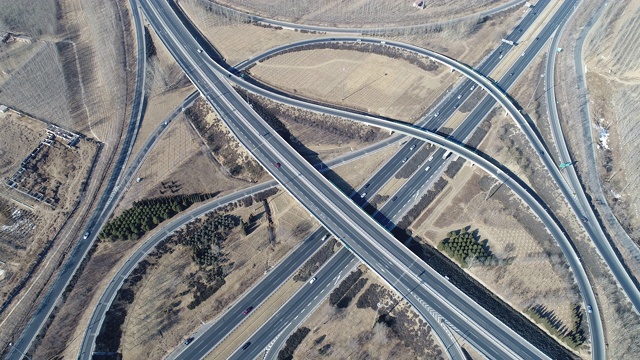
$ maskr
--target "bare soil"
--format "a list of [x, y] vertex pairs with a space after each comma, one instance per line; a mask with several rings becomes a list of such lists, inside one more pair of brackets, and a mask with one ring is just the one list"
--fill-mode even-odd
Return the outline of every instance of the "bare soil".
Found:
[[121, 201], [114, 213], [116, 215], [136, 201], [146, 198], [184, 194], [220, 192], [224, 194], [252, 185], [251, 183], [235, 179], [223, 173], [198, 134], [181, 113], [169, 126], [158, 142], [148, 155], [135, 177], [143, 179], [139, 182], [133, 182]]
[[230, 19], [205, 10], [207, 5], [200, 0], [180, 0], [178, 3], [190, 19], [223, 56], [229, 64], [233, 65], [259, 54], [271, 48], [296, 41], [318, 37], [322, 35], [304, 33], [257, 26]]
[[560, 326], [572, 327], [571, 309], [580, 299], [571, 276], [567, 276], [568, 266], [559, 248], [538, 220], [529, 213], [507, 189], [499, 188], [500, 184], [480, 170], [465, 166], [453, 180], [452, 187], [461, 190], [450, 192], [441, 199], [439, 204], [432, 204], [414, 224], [412, 228], [414, 234], [419, 234], [421, 238], [434, 247], [451, 231], [467, 227], [472, 231], [477, 229], [482, 239], [487, 239], [487, 246], [489, 252], [499, 259], [512, 261], [511, 265], [486, 266], [479, 264], [469, 267], [469, 272], [491, 290], [516, 309], [522, 311], [531, 306], [540, 304], [547, 308], [559, 322]]
[[[339, 308], [325, 301], [301, 325], [310, 328], [310, 332], [294, 353], [294, 358], [317, 359], [327, 358], [344, 359], [364, 359], [368, 358], [391, 359], [407, 359], [424, 358], [435, 359], [442, 358], [443, 350], [432, 334], [430, 328], [398, 295], [393, 292], [374, 274], [367, 270], [362, 277], [368, 279], [366, 287], [354, 295], [347, 308]], [[420, 336], [420, 340], [424, 341], [419, 354], [407, 345], [405, 336], [415, 336], [418, 330], [426, 332], [427, 336]], [[398, 327], [393, 330], [383, 323], [378, 322], [379, 316], [384, 314], [399, 319], [406, 319], [407, 321], [398, 322]], [[374, 307], [380, 302], [380, 308], [376, 311], [369, 307], [359, 306], [359, 299], [369, 292]], [[369, 288], [377, 288], [379, 291], [370, 291]]]
[[[3, 222], [0, 228], [0, 248], [2, 252], [0, 270], [4, 270], [2, 282], [2, 302], [10, 301], [14, 308], [3, 309], [2, 330], [15, 337], [14, 332], [21, 328], [17, 321], [24, 320], [28, 308], [23, 307], [24, 289], [39, 289], [34, 282], [41, 279], [42, 267], [34, 268], [37, 264], [52, 265], [50, 260], [44, 260], [39, 263], [39, 257], [49, 251], [60, 229], [74, 212], [82, 194], [86, 189], [87, 177], [94, 166], [95, 158], [98, 148], [97, 144], [81, 137], [72, 148], [56, 139], [48, 140], [49, 146], [42, 144], [46, 137], [37, 138], [42, 129], [36, 120], [23, 116], [17, 122], [6, 127], [10, 131], [4, 134], [23, 141], [17, 141], [15, 146], [6, 146], [6, 170], [12, 171], [25, 170], [4, 177], [0, 192], [0, 206]], [[39, 141], [35, 146], [40, 146], [40, 150], [36, 156], [23, 163], [17, 156], [24, 154], [29, 145], [33, 146], [34, 139]], [[4, 183], [9, 177], [13, 179], [15, 186], [23, 191], [44, 196], [42, 201], [37, 201], [10, 187]], [[60, 247], [55, 247], [54, 255], [61, 255]], [[22, 292], [9, 294], [17, 289]], [[32, 128], [23, 124], [31, 124]], [[19, 133], [12, 133], [13, 129]]]
[[391, 118], [413, 122], [420, 118], [430, 104], [447, 88], [454, 77], [444, 66], [433, 65], [426, 71], [403, 60], [365, 52], [350, 50], [317, 49], [287, 53], [262, 61], [250, 69], [251, 74], [261, 81], [275, 87], [297, 95], [329, 103], [356, 109]]
[[26, 116], [22, 116], [11, 111], [0, 115], [0, 126], [3, 130], [0, 134], [0, 175], [2, 178], [9, 176], [19, 168], [20, 164], [26, 157], [38, 144], [46, 135], [46, 124]]
[[[257, 223], [249, 235], [243, 236], [237, 229], [224, 241], [225, 263], [233, 269], [225, 278], [226, 283], [211, 297], [191, 311], [185, 307], [192, 295], [182, 295], [189, 277], [199, 273], [188, 255], [179, 244], [174, 252], [159, 259], [158, 264], [147, 273], [142, 281], [144, 285], [136, 295], [135, 300], [129, 309], [123, 332], [121, 351], [125, 358], [143, 357], [150, 359], [158, 359], [174, 347], [182, 343], [185, 334], [193, 333], [200, 325], [202, 321], [209, 321], [213, 319], [264, 274], [270, 267], [274, 265], [317, 225], [293, 199], [285, 193], [280, 192], [269, 200], [276, 228], [276, 243], [269, 243], [267, 232], [267, 224], [262, 205], [258, 203], [248, 208], [238, 208], [231, 213], [245, 219], [251, 214]], [[178, 306], [173, 306], [170, 315], [162, 310], [177, 302]], [[160, 325], [163, 330], [162, 336], [155, 330]], [[302, 226], [308, 229], [302, 232], [296, 230]]]
[[[435, 2], [426, 2], [426, 8], [422, 9], [412, 6], [412, 1], [398, 2], [390, 2], [382, 0], [361, 0], [349, 2], [344, 2], [336, 0], [300, 3], [283, 0], [273, 0], [265, 1], [247, 0], [235, 1], [221, 0], [220, 3], [235, 9], [269, 18], [298, 23], [342, 27], [385, 27], [403, 25], [421, 24], [458, 18], [490, 9], [506, 2], [506, 0], [493, 0], [487, 1], [473, 0], [465, 2], [450, 0]], [[196, 3], [203, 3], [203, 0], [195, 0]]]

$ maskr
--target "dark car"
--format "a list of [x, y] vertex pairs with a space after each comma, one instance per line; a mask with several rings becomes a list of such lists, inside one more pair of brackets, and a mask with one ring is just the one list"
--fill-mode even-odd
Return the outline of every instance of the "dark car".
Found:
[[581, 216], [581, 220], [583, 223], [587, 223], [588, 221], [588, 219], [587, 218], [583, 216], [582, 218]]
[[276, 168], [280, 168], [281, 166], [282, 165], [278, 162], [276, 162], [275, 165]]
[[184, 345], [186, 346], [190, 344], [194, 339], [194, 337], [190, 337], [188, 338], [184, 341]]
[[244, 344], [241, 349], [244, 350], [246, 350], [251, 344], [251, 342], [248, 342]]
[[397, 198], [397, 196], [394, 196], [391, 201], [395, 201]]
[[253, 307], [251, 306], [249, 307], [248, 308], [244, 310], [243, 314], [246, 315], [252, 311]]

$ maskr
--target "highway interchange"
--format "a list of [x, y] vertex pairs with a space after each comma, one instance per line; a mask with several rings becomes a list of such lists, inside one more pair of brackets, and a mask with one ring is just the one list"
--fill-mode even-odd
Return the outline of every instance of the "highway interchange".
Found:
[[[478, 345], [482, 337], [483, 349], [488, 357], [503, 358], [523, 357], [538, 358], [545, 356], [477, 305], [469, 306], [472, 302], [414, 255], [396, 241], [388, 233], [316, 171], [280, 138], [272, 134], [269, 128], [231, 88], [219, 72], [201, 71], [201, 49], [165, 3], [155, 3], [152, 8], [144, 0], [141, 4], [146, 17], [172, 55], [205, 97], [223, 117], [234, 134], [290, 193], [327, 228], [343, 242], [383, 279], [401, 293], [414, 294], [405, 298], [422, 313], [421, 299], [433, 298], [433, 302], [438, 304], [440, 313], [446, 313], [448, 320], [469, 332], [469, 341]], [[433, 291], [436, 285], [448, 290], [446, 298]], [[279, 168], [273, 166], [277, 162], [283, 165]], [[391, 265], [387, 271], [382, 263]], [[465, 309], [463, 317], [458, 309]]]
[[[429, 315], [425, 313], [425, 307], [420, 301], [427, 297], [456, 291], [447, 282], [436, 274], [429, 273], [429, 268], [421, 265], [417, 259], [398, 247], [394, 247], [392, 242], [376, 244], [375, 240], [371, 240], [372, 246], [376, 247], [389, 258], [398, 257], [398, 261], [391, 261], [391, 268], [384, 264], [389, 260], [368, 252], [366, 242], [359, 241], [361, 237], [365, 237], [369, 234], [389, 234], [374, 223], [360, 210], [355, 205], [362, 205], [359, 194], [352, 194], [355, 204], [351, 203], [317, 175], [310, 166], [295, 154], [279, 139], [270, 130], [243, 102], [233, 95], [224, 78], [224, 70], [201, 58], [196, 50], [202, 46], [188, 36], [188, 31], [180, 30], [180, 23], [165, 13], [159, 14], [150, 6], [167, 6], [158, 1], [141, 1], [146, 17], [188, 75], [217, 110], [229, 116], [230, 126], [241, 141], [263, 164], [274, 176], [282, 184], [318, 218], [324, 225], [340, 237], [352, 250], [356, 250], [358, 257], [374, 269], [388, 282], [402, 280], [395, 289], [406, 297], [426, 319]], [[488, 314], [483, 314], [481, 309], [473, 309], [461, 303], [457, 305], [449, 299], [454, 306], [443, 301], [436, 301], [430, 309], [436, 309], [439, 314], [446, 314], [445, 318], [451, 327], [466, 329], [468, 324], [459, 318], [456, 323], [457, 308], [468, 314], [473, 314], [472, 318], [477, 321], [474, 328], [475, 335], [470, 335], [469, 340], [487, 356], [499, 358], [501, 356], [530, 358], [545, 357], [527, 344], [522, 345], [512, 342], [519, 337], [511, 333], [500, 324], [482, 322], [484, 317], [489, 318]], [[456, 143], [403, 124], [385, 121], [355, 114], [346, 115], [337, 110], [334, 114], [355, 120], [367, 122], [402, 133], [413, 136], [395, 156], [377, 173], [368, 181], [367, 198], [377, 192], [392, 175], [396, 173], [402, 165], [401, 159], [409, 157], [416, 152], [411, 146], [421, 146], [419, 139], [432, 142], [453, 150], [478, 164], [487, 170], [506, 184], [513, 180], [505, 168], [496, 172], [495, 165]], [[353, 256], [347, 251], [340, 251], [331, 261], [339, 266], [335, 268], [327, 266], [326, 280], [324, 274], [313, 287], [308, 286], [309, 291], [300, 293], [301, 299], [286, 304], [288, 311], [279, 311], [284, 315], [261, 328], [255, 335], [259, 339], [248, 349], [256, 354], [263, 350], [266, 346], [259, 346], [260, 342], [273, 340], [273, 329], [277, 329], [284, 334], [288, 332], [286, 326], [294, 330], [285, 314], [300, 312], [301, 305], [320, 292], [340, 273], [336, 270], [352, 268], [355, 264]], [[404, 212], [400, 205], [418, 197], [415, 195], [426, 190], [425, 182], [431, 179], [437, 179], [438, 170], [445, 170], [447, 161], [441, 157], [444, 151], [440, 150], [434, 156], [431, 172], [422, 171], [422, 165], [404, 188], [397, 194], [398, 202], [389, 201], [376, 215], [375, 219], [386, 225], [385, 220], [393, 227], [393, 221]], [[501, 89], [508, 89], [525, 69], [555, 31], [559, 24], [563, 23], [575, 5], [576, 1], [565, 1], [554, 17], [539, 34], [540, 41], [532, 43], [523, 56], [498, 83]], [[465, 80], [455, 87], [449, 96], [444, 99], [434, 111], [429, 113], [420, 125], [428, 130], [437, 130], [465, 99], [473, 92], [469, 90], [474, 83], [470, 80]], [[457, 129], [451, 137], [461, 142], [469, 138], [475, 128], [496, 103], [495, 97], [500, 95], [493, 94], [494, 98], [487, 97], [476, 107], [463, 126]], [[604, 347], [599, 340], [603, 338], [601, 331], [596, 327], [601, 326], [595, 298], [591, 292], [589, 303], [593, 304], [595, 310], [590, 318], [591, 335], [596, 335], [592, 342], [594, 358], [604, 358]], [[352, 219], [357, 218], [369, 225], [360, 227], [357, 223], [338, 227], [340, 216], [331, 215], [332, 210], [339, 214], [339, 209], [307, 196], [326, 196], [334, 201], [340, 201], [341, 207], [350, 208], [342, 215]], [[511, 46], [500, 43], [500, 47], [475, 69], [479, 74], [489, 74], [502, 57], [502, 53], [510, 50]], [[231, 78], [234, 82], [259, 94], [281, 101], [277, 96], [262, 89], [252, 88], [239, 79]], [[615, 263], [612, 270], [634, 304], [634, 291], [623, 283], [625, 274], [615, 274]], [[262, 55], [261, 59], [271, 56], [285, 49], [308, 44], [313, 42], [302, 42], [277, 49]], [[211, 346], [207, 349], [202, 347], [199, 352], [179, 354], [183, 358], [197, 358], [207, 353]], [[315, 242], [307, 240], [296, 251], [305, 251], [305, 257], [314, 250], [313, 246], [304, 246]], [[593, 226], [591, 235], [593, 239], [598, 238], [600, 234], [595, 234], [600, 228], [595, 220], [589, 223], [587, 231]], [[557, 227], [560, 234], [555, 235], [556, 239], [563, 233], [552, 218], [546, 219], [540, 216], [549, 228]], [[359, 41], [379, 43], [378, 39], [348, 38], [336, 40], [348, 42]], [[595, 218], [585, 198], [584, 202], [580, 199], [580, 208]], [[535, 19], [528, 15], [518, 27], [526, 29]], [[517, 27], [507, 39], [517, 42], [521, 33]], [[494, 328], [500, 336], [483, 333], [482, 328]], [[475, 84], [482, 85], [484, 89], [491, 88], [492, 84], [476, 79]], [[551, 163], [551, 167], [557, 171], [550, 156], [546, 152], [540, 156]], [[585, 274], [583, 284], [579, 282], [584, 297], [585, 287], [589, 287]], [[573, 250], [562, 249], [572, 263]], [[575, 275], [577, 269], [582, 269], [578, 260], [574, 259], [577, 263], [571, 265]], [[209, 73], [205, 74], [197, 67], [202, 67], [216, 72], [215, 76]], [[271, 165], [278, 161], [283, 163], [282, 170], [277, 170]], [[264, 288], [262, 296], [267, 296], [273, 289]], [[243, 308], [246, 304], [240, 301], [234, 305]], [[188, 349], [197, 349], [197, 340]], [[517, 182], [512, 182], [512, 188], [519, 188]], [[544, 149], [538, 138], [537, 148]], [[572, 191], [576, 190], [576, 184], [571, 181]], [[310, 237], [316, 240], [321, 231]], [[128, 184], [126, 176], [120, 184]], [[604, 257], [608, 264], [615, 261]], [[287, 102], [300, 106], [298, 101]], [[322, 112], [328, 112], [327, 108], [320, 107]], [[229, 324], [236, 324], [240, 321], [236, 319]], [[221, 326], [228, 321], [217, 321]], [[229, 329], [218, 329], [228, 334]], [[403, 277], [403, 271], [412, 275]], [[108, 200], [112, 203], [116, 203], [111, 196]], [[236, 198], [230, 195], [223, 200]], [[382, 218], [396, 214], [391, 219]], [[401, 266], [409, 263], [413, 265], [406, 267]], [[432, 324], [435, 330], [440, 326]], [[403, 47], [403, 43], [393, 45]], [[465, 98], [458, 99], [457, 94]], [[600, 239], [606, 239], [602, 233]], [[562, 187], [562, 180], [557, 183]], [[568, 202], [573, 201], [569, 195]], [[542, 213], [547, 210], [541, 207]], [[146, 145], [144, 153], [149, 149]], [[221, 198], [216, 204], [222, 203]], [[386, 274], [385, 268], [391, 274]], [[284, 271], [279, 275], [284, 277]], [[233, 315], [238, 316], [237, 310]], [[287, 338], [283, 335], [280, 340]], [[246, 131], [252, 127], [256, 129]], [[288, 257], [285, 261], [292, 261]], [[455, 358], [456, 354], [449, 354]], [[148, 251], [152, 248], [143, 248]], [[250, 355], [244, 352], [243, 356]], [[251, 59], [252, 64], [256, 59]], [[268, 146], [259, 145], [263, 143]], [[428, 282], [429, 286], [423, 283]]]
[[[542, 41], [539, 42], [534, 44], [538, 45], [537, 49], [528, 49], [525, 51], [529, 54], [529, 58], [525, 58], [520, 61], [526, 61], [524, 64], [520, 63], [513, 67], [521, 66], [519, 67], [524, 68], [529, 61], [533, 58], [539, 49], [542, 45]], [[564, 20], [566, 17], [566, 12], [572, 9], [571, 3], [564, 6], [565, 14], [560, 11], [556, 15], [556, 19]], [[409, 149], [411, 144], [407, 144], [405, 148], [406, 152], [407, 153], [394, 157], [399, 160], [395, 162], [393, 161], [388, 162], [391, 164], [401, 164], [400, 159], [410, 153]], [[462, 100], [458, 101], [459, 100], [454, 100], [457, 104], [450, 103], [447, 111], [453, 112], [457, 106]], [[588, 284], [586, 280], [586, 275], [582, 275], [580, 279], [584, 279], [583, 283], [581, 284], [581, 288], [585, 288], [590, 291]], [[554, 27], [547, 26], [547, 29], [543, 30], [543, 31], [547, 36], [553, 33], [554, 29], [552, 28]], [[346, 39], [344, 38], [340, 38], [335, 41], [356, 41], [356, 38], [350, 38]], [[308, 41], [306, 42], [302, 42], [298, 44], [294, 44], [287, 46], [290, 47], [297, 46], [300, 44], [308, 44], [314, 41]], [[496, 54], [494, 58], [499, 58], [502, 51], [507, 51], [505, 50], [500, 50], [494, 54]], [[514, 31], [514, 41], [518, 38], [520, 31]], [[415, 182], [421, 185], [425, 183], [423, 180], [418, 178], [419, 180]], [[550, 22], [551, 26], [555, 23], [556, 25], [559, 20], [555, 20]], [[591, 298], [590, 303], [595, 301], [593, 295], [589, 296], [590, 300]], [[387, 179], [389, 178], [389, 174], [391, 174], [394, 172], [388, 172], [384, 178]], [[459, 95], [465, 95], [466, 89], [463, 89]], [[371, 41], [367, 39], [362, 39], [358, 38], [362, 42]], [[404, 201], [398, 200], [397, 203], [401, 204], [405, 203], [406, 199]], [[484, 115], [487, 110], [482, 110], [484, 111], [479, 111], [480, 114]], [[507, 82], [513, 82], [513, 79], [507, 78]], [[434, 163], [434, 170], [440, 167]], [[567, 253], [566, 248], [571, 248], [568, 244], [565, 248], [565, 253]], [[578, 261], [574, 254], [573, 259], [577, 263]], [[454, 92], [452, 98], [457, 98], [454, 96], [459, 94]], [[599, 323], [599, 318], [596, 317], [596, 323]], [[410, 189], [412, 188], [406, 185], [405, 189]], [[370, 40], [378, 43], [379, 43], [379, 40]], [[596, 326], [596, 335], [598, 332], [598, 326]], [[509, 45], [500, 45], [503, 46], [507, 46], [507, 49], [509, 48]], [[444, 114], [439, 119], [445, 118]], [[375, 183], [370, 181], [370, 185]], [[490, 64], [491, 64], [491, 61], [486, 61]], [[438, 157], [436, 154], [435, 158], [438, 159]], [[526, 17], [523, 21], [524, 22], [526, 21]], [[596, 343], [595, 348], [598, 348]], [[468, 83], [464, 85], [469, 86]], [[604, 346], [600, 347], [604, 349]], [[260, 58], [265, 58], [261, 56]], [[299, 103], [295, 105], [300, 105]], [[491, 60], [491, 57], [488, 58]], [[323, 110], [326, 112], [326, 109]]]

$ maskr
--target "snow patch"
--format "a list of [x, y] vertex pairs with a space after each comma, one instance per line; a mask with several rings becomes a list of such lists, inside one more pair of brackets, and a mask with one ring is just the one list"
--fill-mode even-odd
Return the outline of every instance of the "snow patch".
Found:
[[599, 131], [599, 142], [602, 147], [606, 150], [611, 150], [611, 149], [608, 144], [609, 139], [609, 135], [610, 135], [607, 128], [604, 124], [604, 119], [602, 118], [600, 119], [599, 119], [598, 123], [594, 124], [594, 128], [598, 131]]

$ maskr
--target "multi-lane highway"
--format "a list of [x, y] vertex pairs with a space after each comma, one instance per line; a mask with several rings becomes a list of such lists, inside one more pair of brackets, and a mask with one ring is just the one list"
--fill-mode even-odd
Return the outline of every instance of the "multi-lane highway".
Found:
[[[146, 70], [145, 65], [146, 61], [144, 32], [141, 22], [134, 21], [137, 46], [137, 66], [135, 87], [130, 118], [124, 140], [122, 142], [119, 154], [111, 170], [111, 175], [105, 185], [104, 190], [92, 216], [88, 221], [84, 233], [90, 233], [87, 238], [80, 239], [73, 249], [59, 274], [39, 305], [34, 316], [30, 320], [19, 338], [13, 345], [8, 354], [7, 359], [19, 359], [28, 349], [56, 305], [58, 300], [95, 240], [99, 228], [103, 225], [117, 202], [113, 201], [119, 190], [118, 181], [127, 162], [138, 132], [142, 117], [142, 113], [144, 106], [144, 86]], [[133, 4], [134, 0], [131, 0], [133, 13], [139, 11]]]
[[[526, 50], [527, 56], [521, 56], [510, 72], [515, 74], [513, 75], [508, 74], [500, 83], [507, 87], [511, 86], [519, 74], [540, 50], [544, 44], [543, 40], [538, 40], [532, 44], [533, 48]], [[485, 99], [474, 111], [470, 117], [476, 119], [476, 122], [466, 123], [458, 128], [454, 134], [454, 137], [465, 139], [460, 134], [470, 134], [471, 132], [479, 122], [488, 112], [495, 103], [495, 99]], [[539, 39], [548, 38], [555, 30], [549, 24], [558, 24], [565, 20], [573, 8], [571, 2], [564, 4], [545, 29], [540, 33]], [[600, 355], [604, 353], [604, 343], [601, 330], [600, 319], [596, 309], [590, 317], [592, 323], [596, 324], [592, 332], [594, 347]], [[583, 270], [577, 272], [579, 276], [578, 282], [582, 293], [589, 293], [585, 297], [586, 303], [593, 307], [595, 304], [595, 298], [590, 288], [586, 275]], [[308, 109], [313, 109], [315, 105], [303, 104], [292, 99], [282, 97], [278, 97], [263, 91], [252, 89], [250, 84], [244, 84], [245, 87], [278, 101], [293, 105], [302, 106]], [[415, 177], [400, 191], [406, 194], [411, 192], [411, 196], [419, 191], [425, 185], [425, 178]], [[570, 244], [569, 243], [560, 244], [566, 254], [576, 261], [570, 261], [575, 274], [575, 268], [581, 266]], [[355, 120], [359, 120], [355, 115], [346, 115], [336, 110], [323, 108], [318, 106], [314, 110], [339, 116], [343, 116]], [[323, 41], [349, 41], [372, 42], [379, 43], [381, 40], [358, 38], [334, 38], [334, 40], [326, 39]], [[500, 90], [494, 88], [493, 93], [495, 98], [502, 100], [501, 102], [505, 102], [502, 94]], [[519, 113], [508, 100], [506, 105], [511, 107], [511, 112], [517, 118], [522, 119]], [[406, 202], [404, 201], [397, 201], [396, 203], [399, 208], [389, 213], [397, 213]], [[493, 86], [487, 83], [483, 78], [478, 81], [485, 89]], [[449, 111], [449, 114], [456, 110], [458, 104], [453, 104], [448, 108], [442, 112]], [[530, 130], [526, 121], [522, 120], [519, 122], [522, 124], [525, 131]], [[538, 141], [537, 149], [543, 150], [544, 148], [534, 134], [532, 138]], [[552, 161], [547, 159], [548, 164], [554, 169]], [[433, 169], [439, 168], [441, 164], [434, 164]], [[395, 43], [387, 42], [387, 46], [395, 45]], [[544, 158], [546, 155], [544, 151], [540, 156]], [[383, 213], [379, 213], [378, 217], [383, 217]], [[433, 159], [439, 159], [438, 154]], [[424, 176], [430, 176], [426, 171]], [[435, 162], [442, 162], [440, 159]], [[313, 41], [303, 43], [308, 44]], [[398, 156], [396, 158], [400, 159], [402, 157]], [[464, 68], [460, 71], [466, 71]], [[471, 91], [463, 89], [462, 91]], [[447, 118], [443, 116], [439, 118]]]
[[[198, 45], [166, 4], [161, 1], [154, 1], [152, 6], [146, 1], [140, 1], [146, 17], [170, 52], [200, 91], [221, 115], [231, 130], [240, 141], [276, 179], [326, 227], [399, 292], [414, 294], [406, 299], [419, 309], [421, 300], [431, 298], [449, 318], [464, 325], [469, 334], [468, 338], [485, 351], [488, 356], [499, 358], [519, 356], [533, 357], [545, 356], [475, 304], [470, 304], [469, 299], [449, 284], [431, 269], [423, 266], [422, 261], [399, 244], [383, 229], [311, 167], [280, 138], [272, 133], [267, 124], [237, 95], [219, 72], [224, 69], [219, 68], [214, 71], [203, 71], [203, 55]], [[391, 264], [390, 269], [384, 270], [382, 264]], [[425, 277], [429, 278], [428, 284], [422, 283]], [[464, 309], [465, 315], [461, 314], [458, 309]], [[446, 294], [446, 298], [442, 296], [444, 289]]]
[[[533, 53], [530, 53], [530, 56], [534, 56], [537, 52], [537, 51]], [[558, 16], [558, 19], [562, 19], [563, 20], [564, 18], [560, 16]], [[541, 44], [540, 46], [542, 46]]]
[[[101, 296], [99, 302], [90, 319], [88, 328], [84, 335], [79, 358], [89, 360], [95, 346], [95, 340], [108, 309], [128, 275], [150, 250], [154, 248], [159, 242], [175, 230], [193, 219], [218, 207], [264, 190], [277, 186], [277, 182], [273, 180], [231, 194], [181, 214], [164, 226], [162, 231], [149, 238], [128, 260], [117, 272]], [[283, 279], [287, 278], [300, 267], [309, 256], [320, 248], [320, 243], [306, 240], [283, 261], [283, 266], [279, 265], [270, 271], [258, 287], [247, 292], [244, 296], [253, 299], [254, 304], [261, 303], [267, 296], [275, 291]], [[192, 94], [168, 116], [155, 131], [141, 150], [128, 170], [125, 179], [131, 181], [141, 163], [171, 121], [183, 107], [192, 103], [200, 94], [196, 92]], [[356, 161], [361, 157], [369, 155], [397, 142], [399, 136], [395, 136], [353, 152], [338, 157], [323, 164], [317, 164], [316, 167], [322, 167], [324, 170]], [[237, 319], [225, 315], [217, 321], [224, 323], [228, 326], [238, 323]], [[320, 238], [326, 234], [326, 230], [320, 229], [311, 235], [309, 239]], [[210, 331], [222, 337], [227, 333], [215, 327]], [[213, 339], [207, 343], [219, 340]]]

